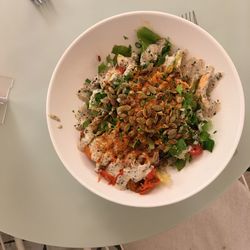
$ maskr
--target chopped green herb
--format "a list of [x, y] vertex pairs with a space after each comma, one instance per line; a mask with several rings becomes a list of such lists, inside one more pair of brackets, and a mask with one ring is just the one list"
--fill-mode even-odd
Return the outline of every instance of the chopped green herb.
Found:
[[203, 125], [201, 129], [202, 131], [209, 132], [207, 131], [211, 130], [212, 126], [212, 122], [210, 121], [206, 121]]
[[88, 127], [88, 125], [92, 122], [89, 120], [90, 119], [86, 120], [82, 123], [82, 126], [84, 129]]
[[137, 31], [137, 35], [138, 39], [140, 42], [142, 46], [142, 51], [146, 50], [146, 49], [149, 45], [157, 42], [161, 37], [157, 34], [146, 27], [143, 27], [138, 30]]
[[187, 147], [187, 146], [184, 139], [182, 139], [182, 138], [178, 140], [175, 146], [174, 144], [170, 149], [169, 151], [170, 155], [175, 156], [177, 156], [182, 153], [182, 151], [186, 149]]
[[207, 131], [203, 131], [201, 132], [199, 137], [201, 142], [202, 142], [206, 141], [210, 139], [210, 135]]
[[91, 82], [91, 80], [87, 78], [86, 77], [85, 82], [86, 84], [90, 84]]
[[101, 100], [105, 97], [107, 96], [107, 94], [102, 92], [99, 92], [95, 94], [95, 102], [98, 104], [100, 104]]
[[139, 133], [143, 131], [142, 130], [139, 126], [137, 129], [137, 130]]
[[124, 92], [124, 94], [128, 95], [130, 91], [130, 88], [128, 87], [127, 86]]
[[197, 106], [197, 103], [193, 94], [191, 93], [185, 93], [184, 97], [183, 106], [186, 109], [191, 109], [196, 110]]
[[112, 53], [116, 55], [120, 54], [121, 55], [125, 56], [126, 57], [130, 57], [132, 52], [132, 48], [130, 44], [129, 47], [127, 47], [123, 45], [114, 45], [113, 50], [112, 48]]
[[199, 123], [199, 120], [196, 114], [192, 112], [191, 111], [188, 115], [188, 121], [187, 119], [188, 124], [192, 125], [196, 125], [196, 127]]
[[202, 145], [203, 149], [207, 150], [211, 152], [213, 151], [214, 145], [215, 144], [214, 140], [213, 140], [209, 138], [208, 139], [202, 142]]
[[170, 42], [167, 41], [166, 45], [164, 46], [161, 52], [161, 54], [158, 58], [155, 64], [155, 66], [159, 66], [163, 64], [165, 61], [166, 54], [167, 56], [170, 50], [171, 46]]
[[105, 72], [107, 69], [108, 68], [106, 64], [102, 63], [98, 66], [98, 72], [99, 74]]
[[104, 132], [108, 131], [109, 128], [108, 123], [107, 121], [102, 121], [98, 126], [98, 131], [100, 132]]
[[92, 110], [91, 113], [92, 116], [96, 117], [99, 113], [98, 111]]
[[177, 85], [176, 89], [177, 93], [181, 95], [183, 90], [182, 85]]
[[186, 163], [186, 160], [181, 159], [177, 159], [175, 163], [175, 166], [179, 172], [181, 170], [185, 167]]
[[133, 78], [133, 74], [132, 73], [128, 73], [125, 77], [124, 75], [124, 80], [128, 82], [129, 81]]
[[184, 139], [182, 138], [178, 140], [176, 146], [178, 151], [180, 151], [180, 152], [186, 149], [187, 147], [187, 146]]

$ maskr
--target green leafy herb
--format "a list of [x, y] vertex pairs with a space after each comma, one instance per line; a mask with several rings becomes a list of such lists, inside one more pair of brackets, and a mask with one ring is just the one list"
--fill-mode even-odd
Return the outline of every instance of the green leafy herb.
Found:
[[183, 150], [184, 150], [188, 147], [187, 146], [184, 139], [182, 139], [182, 138], [178, 140], [176, 144], [171, 147], [169, 151], [170, 155], [175, 156], [177, 156], [181, 154]]
[[130, 91], [130, 88], [128, 87], [127, 86], [124, 92], [124, 94], [128, 95]]
[[101, 63], [98, 67], [98, 72], [99, 74], [105, 72], [107, 69], [108, 68], [106, 64], [105, 63]]
[[176, 89], [177, 93], [181, 95], [183, 90], [182, 85], [177, 85]]
[[213, 151], [214, 145], [215, 144], [214, 140], [213, 140], [209, 138], [209, 139], [206, 140], [202, 142], [202, 145], [203, 149], [207, 150], [211, 152]]
[[142, 130], [139, 126], [137, 129], [137, 130], [139, 133], [143, 131]]
[[210, 139], [210, 135], [207, 131], [203, 131], [201, 132], [199, 137], [201, 142], [202, 142], [206, 141]]
[[86, 77], [85, 82], [86, 84], [90, 84], [91, 82], [91, 80], [87, 78]]
[[157, 34], [151, 30], [146, 27], [143, 27], [138, 30], [137, 31], [137, 35], [138, 39], [142, 46], [142, 51], [146, 50], [146, 49], [149, 45], [157, 42], [161, 37]]
[[114, 45], [113, 50], [112, 48], [112, 53], [116, 55], [120, 54], [121, 55], [125, 56], [126, 57], [130, 57], [132, 52], [132, 49], [130, 44], [129, 47], [127, 47], [123, 45]]
[[95, 102], [98, 104], [100, 104], [101, 100], [105, 97], [107, 96], [107, 94], [102, 92], [98, 92], [97, 94], [96, 92], [94, 99], [95, 97]]
[[185, 93], [184, 97], [183, 106], [186, 109], [191, 109], [195, 110], [197, 107], [197, 103], [193, 94], [191, 93]]
[[182, 138], [178, 140], [176, 146], [177, 146], [177, 150], [181, 152], [182, 151], [186, 149], [187, 147], [187, 146], [184, 139]]
[[100, 132], [104, 132], [108, 131], [109, 128], [108, 123], [107, 121], [102, 121], [98, 126], [98, 131]]
[[88, 119], [86, 120], [82, 123], [82, 126], [84, 129], [88, 127], [88, 125], [92, 122]]
[[91, 115], [95, 117], [99, 114], [99, 112], [94, 110], [91, 110]]
[[161, 54], [158, 58], [155, 64], [155, 66], [159, 66], [163, 64], [165, 62], [165, 58], [168, 53], [169, 53], [171, 46], [170, 42], [167, 41], [161, 52]]
[[175, 163], [175, 166], [179, 172], [181, 170], [185, 167], [186, 163], [186, 160], [181, 159], [177, 159]]
[[196, 125], [196, 127], [199, 123], [199, 120], [196, 114], [192, 112], [191, 112], [188, 114], [188, 118], [187, 123], [191, 125]]
[[212, 122], [211, 121], [206, 121], [203, 125], [202, 124], [201, 131], [209, 132], [207, 131], [211, 130], [212, 126]]
[[129, 73], [125, 76], [124, 75], [124, 80], [128, 82], [129, 81], [133, 78], [133, 74], [131, 72]]

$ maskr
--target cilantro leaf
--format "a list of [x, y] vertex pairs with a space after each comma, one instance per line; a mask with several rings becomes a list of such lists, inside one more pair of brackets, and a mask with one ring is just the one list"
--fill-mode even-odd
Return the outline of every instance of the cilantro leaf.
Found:
[[96, 92], [94, 99], [95, 97], [95, 102], [98, 104], [100, 104], [101, 100], [105, 97], [107, 96], [107, 94], [102, 92], [98, 92], [97, 94]]
[[177, 93], [181, 95], [183, 90], [182, 85], [178, 84], [180, 85], [177, 85], [176, 89]]
[[179, 172], [181, 170], [185, 167], [186, 163], [186, 160], [181, 159], [177, 159], [175, 163], [175, 166]]
[[98, 72], [99, 74], [105, 72], [107, 69], [108, 68], [106, 64], [105, 63], [101, 63], [98, 67]]

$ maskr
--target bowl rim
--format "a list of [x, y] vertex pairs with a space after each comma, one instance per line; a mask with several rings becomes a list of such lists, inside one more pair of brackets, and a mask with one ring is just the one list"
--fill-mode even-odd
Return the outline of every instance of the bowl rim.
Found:
[[[176, 15], [165, 12], [159, 11], [141, 10], [139, 11], [133, 11], [125, 12], [108, 17], [101, 20], [96, 23], [85, 30], [73, 40], [65, 50], [60, 58], [57, 63], [54, 69], [50, 80], [48, 89], [47, 93], [46, 106], [46, 113], [47, 125], [51, 141], [56, 152], [63, 165], [67, 170], [79, 183], [92, 192], [100, 197], [117, 204], [123, 205], [131, 207], [141, 207], [149, 208], [165, 206], [177, 203], [185, 200], [193, 196], [211, 184], [224, 170], [232, 158], [235, 151], [239, 143], [242, 133], [244, 125], [245, 115], [245, 102], [244, 93], [241, 81], [239, 75], [233, 62], [228, 54], [221, 44], [211, 35], [204, 29], [199, 26]], [[154, 15], [166, 17], [178, 20], [187, 24], [198, 30], [212, 42], [223, 54], [223, 55], [233, 72], [232, 73], [239, 83], [240, 107], [239, 114], [240, 112], [240, 118], [238, 121], [238, 128], [235, 134], [234, 142], [230, 152], [228, 153], [229, 157], [227, 157], [224, 161], [223, 167], [217, 169], [211, 177], [204, 183], [194, 190], [189, 192], [184, 195], [180, 195], [175, 199], [169, 202], [162, 200], [166, 202], [159, 202], [156, 204], [132, 204], [132, 202], [127, 202], [123, 200], [118, 201], [114, 199], [107, 194], [103, 192], [98, 191], [90, 185], [86, 184], [71, 169], [68, 165], [64, 159], [64, 155], [62, 155], [53, 136], [52, 128], [50, 119], [49, 114], [51, 95], [52, 86], [60, 66], [63, 61], [69, 52], [85, 35], [94, 30], [99, 26], [113, 20], [120, 19], [118, 18], [134, 15], [142, 15], [145, 14]]]

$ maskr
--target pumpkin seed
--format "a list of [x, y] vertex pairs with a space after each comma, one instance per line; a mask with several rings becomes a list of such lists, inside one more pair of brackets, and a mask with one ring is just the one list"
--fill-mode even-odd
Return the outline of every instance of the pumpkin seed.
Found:
[[155, 87], [154, 87], [150, 85], [149, 84], [148, 89], [152, 94], [156, 94], [156, 90]]
[[160, 105], [152, 105], [152, 109], [156, 111], [160, 111], [164, 108]]
[[110, 87], [109, 85], [108, 90], [111, 94], [115, 94], [115, 92], [111, 86]]
[[177, 134], [177, 130], [175, 129], [170, 129], [168, 132], [168, 138], [171, 139], [175, 138], [176, 134]]
[[146, 121], [145, 118], [141, 117], [137, 118], [136, 121], [140, 124], [145, 124]]
[[128, 105], [124, 105], [122, 106], [121, 106], [117, 108], [117, 112], [118, 114], [126, 111], [128, 111], [132, 108]]
[[170, 123], [173, 123], [176, 119], [176, 118], [175, 114], [173, 114], [170, 119]]
[[138, 91], [138, 97], [141, 99], [146, 99], [147, 97], [148, 96], [144, 93], [140, 91]]
[[120, 115], [119, 113], [119, 117], [123, 118], [127, 117], [127, 114], [125, 113], [121, 113]]
[[153, 122], [152, 118], [148, 118], [146, 121], [146, 125], [149, 127], [151, 127], [153, 123]]

